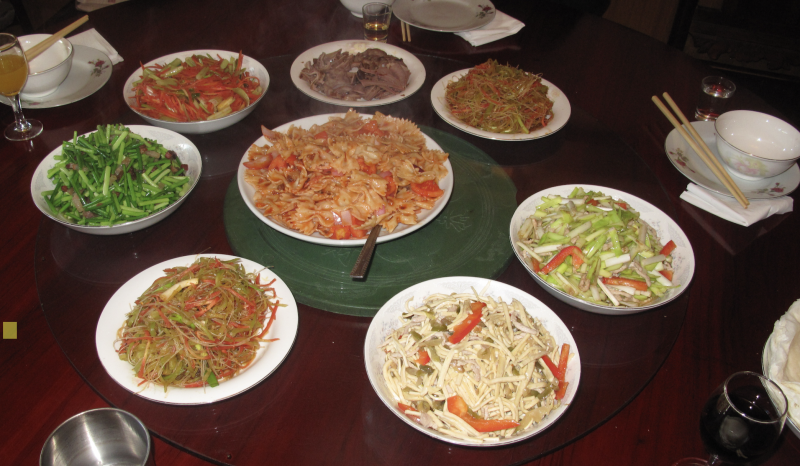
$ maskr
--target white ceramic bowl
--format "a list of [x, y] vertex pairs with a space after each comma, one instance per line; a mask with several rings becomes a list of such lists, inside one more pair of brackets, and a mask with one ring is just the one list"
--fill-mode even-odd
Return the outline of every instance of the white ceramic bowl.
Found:
[[[265, 67], [255, 59], [244, 55], [242, 65], [251, 75], [258, 78], [263, 90], [261, 96], [244, 109], [219, 119], [208, 121], [184, 122], [171, 122], [158, 119], [145, 115], [135, 110], [132, 105], [135, 101], [135, 94], [132, 88], [133, 82], [140, 79], [142, 74], [140, 66], [128, 79], [123, 89], [123, 97], [130, 108], [152, 125], [163, 127], [182, 134], [203, 134], [221, 130], [239, 122], [252, 112], [266, 94], [270, 81], [269, 75]], [[175, 53], [161, 57], [144, 64], [144, 66], [151, 66], [157, 64], [167, 64], [177, 58], [181, 60], [193, 55], [210, 55], [215, 58], [219, 55], [223, 58], [234, 56], [238, 57], [238, 52], [215, 50], [195, 50]]]
[[54, 185], [47, 175], [47, 171], [55, 165], [56, 161], [54, 157], [61, 154], [62, 150], [61, 145], [46, 156], [35, 170], [31, 183], [31, 195], [36, 206], [47, 217], [71, 229], [89, 234], [102, 235], [112, 235], [125, 234], [144, 229], [153, 225], [164, 219], [176, 210], [191, 193], [198, 183], [202, 170], [202, 160], [200, 152], [193, 143], [181, 135], [169, 130], [150, 126], [131, 125], [126, 126], [131, 132], [157, 141], [165, 147], [176, 152], [181, 163], [188, 165], [187, 174], [191, 179], [189, 188], [185, 195], [169, 206], [151, 215], [131, 222], [110, 226], [87, 226], [77, 225], [53, 214], [43, 197], [41, 192], [55, 189]]
[[542, 197], [552, 195], [568, 196], [576, 185], [564, 185], [543, 190], [531, 196], [521, 203], [512, 217], [510, 225], [510, 237], [511, 245], [517, 257], [537, 283], [549, 293], [558, 299], [572, 306], [593, 313], [609, 315], [629, 315], [649, 310], [665, 304], [675, 299], [687, 289], [692, 280], [695, 268], [695, 261], [692, 247], [686, 235], [672, 219], [653, 205], [633, 195], [607, 187], [587, 185], [579, 185], [586, 191], [599, 191], [616, 199], [625, 201], [640, 214], [640, 218], [657, 231], [663, 245], [672, 239], [678, 247], [672, 252], [674, 273], [673, 283], [679, 286], [668, 291], [663, 297], [648, 305], [634, 308], [600, 305], [579, 299], [549, 284], [534, 271], [530, 260], [517, 244], [519, 230], [523, 222], [536, 211], [536, 207], [542, 202]]
[[[351, 14], [359, 18], [363, 18], [362, 12], [362, 8], [365, 4], [370, 3], [378, 2], [378, 0], [339, 0], [349, 11], [350, 9]], [[382, 0], [378, 3], [384, 3], [390, 5], [394, 4], [394, 0]]]
[[[494, 447], [516, 443], [530, 438], [541, 433], [553, 424], [567, 411], [578, 391], [581, 374], [581, 362], [578, 347], [567, 326], [554, 312], [539, 300], [527, 293], [507, 284], [483, 278], [471, 277], [444, 277], [426, 281], [410, 287], [394, 296], [380, 309], [371, 322], [365, 339], [364, 356], [367, 374], [373, 388], [381, 400], [397, 417], [410, 426], [427, 435], [449, 443], [479, 447]], [[471, 293], [472, 290], [485, 296], [491, 296], [497, 301], [501, 300], [509, 304], [515, 299], [522, 304], [529, 315], [539, 319], [558, 344], [569, 343], [572, 356], [568, 365], [565, 377], [569, 384], [560, 406], [551, 412], [535, 426], [494, 443], [476, 443], [457, 438], [423, 426], [411, 420], [398, 409], [398, 403], [385, 381], [382, 371], [385, 355], [379, 347], [388, 335], [401, 325], [399, 318], [407, 306], [416, 307], [424, 303], [425, 298], [433, 294]]]
[[[58, 87], [67, 77], [71, 69], [74, 52], [73, 44], [63, 37], [46, 50], [29, 62], [29, 72], [27, 81], [21, 93], [21, 99], [36, 99], [55, 92]], [[18, 39], [24, 51], [52, 36], [50, 34], [35, 34], [19, 37]]]
[[733, 175], [748, 180], [756, 180], [777, 176], [792, 167], [800, 157], [800, 132], [790, 124], [771, 115], [747, 110], [737, 110], [722, 114], [715, 122], [716, 144], [719, 154]]

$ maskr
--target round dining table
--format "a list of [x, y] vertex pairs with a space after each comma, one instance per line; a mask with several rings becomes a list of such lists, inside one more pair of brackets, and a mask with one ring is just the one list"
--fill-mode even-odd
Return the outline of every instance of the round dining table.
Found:
[[[483, 465], [669, 465], [683, 457], [706, 455], [699, 433], [699, 414], [708, 396], [729, 374], [744, 370], [761, 372], [764, 346], [776, 322], [800, 296], [800, 221], [795, 213], [775, 215], [746, 227], [721, 219], [680, 199], [689, 181], [670, 161], [663, 146], [672, 127], [650, 99], [667, 91], [687, 115], [692, 116], [702, 77], [723, 72], [649, 37], [596, 16], [543, 0], [496, 0], [494, 8], [526, 24], [518, 33], [477, 47], [456, 34], [410, 27], [410, 41], [404, 41], [399, 18], [392, 18], [387, 42], [415, 56], [424, 67], [425, 78], [418, 90], [393, 103], [356, 109], [365, 114], [381, 113], [411, 121], [448, 152], [456, 172], [455, 192], [439, 220], [395, 241], [378, 244], [373, 265], [363, 282], [348, 276], [359, 249], [315, 246], [316, 263], [306, 242], [277, 233], [246, 209], [236, 181], [242, 157], [263, 131], [306, 117], [347, 112], [349, 105], [325, 102], [300, 91], [289, 72], [296, 58], [307, 49], [331, 42], [363, 39], [362, 22], [336, 0], [211, 1], [207, 0], [136, 0], [94, 10], [78, 32], [94, 28], [122, 57], [101, 89], [78, 100], [49, 108], [26, 107], [23, 113], [44, 123], [44, 133], [29, 142], [0, 141], [0, 189], [2, 193], [2, 321], [16, 324], [16, 337], [0, 341], [1, 463], [35, 464], [46, 439], [61, 422], [82, 411], [111, 405], [132, 412], [152, 433], [155, 464], [417, 465], [422, 464]], [[372, 318], [386, 298], [419, 280], [458, 275], [494, 279], [529, 293], [554, 312], [572, 333], [581, 358], [580, 385], [563, 415], [548, 428], [523, 441], [495, 447], [461, 446], [439, 440], [407, 425], [376, 395], [365, 370], [364, 343]], [[172, 53], [204, 49], [240, 52], [264, 65], [270, 77], [266, 93], [249, 116], [232, 126], [206, 134], [184, 134], [200, 151], [203, 167], [198, 185], [174, 213], [147, 229], [104, 237], [75, 231], [40, 214], [31, 197], [30, 182], [38, 164], [64, 141], [108, 123], [148, 125], [123, 99], [125, 81], [145, 63]], [[268, 377], [236, 396], [212, 403], [180, 405], [152, 401], [122, 388], [101, 365], [95, 340], [98, 319], [114, 293], [137, 273], [169, 259], [198, 254], [233, 254], [264, 265], [287, 283], [298, 303], [298, 331], [285, 359]], [[628, 193], [655, 205], [685, 231], [694, 252], [695, 274], [677, 299], [645, 312], [604, 315], [587, 312], [557, 299], [536, 283], [513, 253], [508, 233], [510, 217], [517, 205], [541, 190], [560, 185], [597, 185]], [[565, 126], [539, 139], [508, 141], [477, 137], [452, 126], [433, 110], [431, 92], [441, 78], [490, 59], [542, 75], [568, 99], [570, 114]], [[800, 439], [787, 427], [763, 465], [787, 465], [800, 463]], [[740, 86], [728, 107], [781, 115], [753, 90]], [[38, 32], [54, 33], [84, 14], [68, 9]], [[0, 107], [3, 126], [14, 121], [8, 105]]]

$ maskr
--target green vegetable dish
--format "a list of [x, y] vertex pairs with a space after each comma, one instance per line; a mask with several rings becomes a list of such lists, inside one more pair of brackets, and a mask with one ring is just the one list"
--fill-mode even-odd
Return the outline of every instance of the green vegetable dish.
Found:
[[649, 225], [624, 201], [593, 191], [586, 192], [577, 186], [566, 198], [555, 195], [543, 197], [534, 214], [524, 220], [518, 232], [518, 245], [530, 261], [533, 271], [547, 283], [570, 295], [597, 305], [634, 308], [651, 304], [667, 293], [669, 289], [678, 287], [673, 282], [673, 258], [671, 254], [677, 245], [671, 240], [662, 246], [656, 231]]
[[51, 212], [57, 217], [74, 224], [88, 226], [112, 226], [144, 218], [164, 209], [181, 198], [191, 187], [186, 165], [182, 165], [176, 154], [157, 142], [133, 133], [122, 125], [98, 126], [97, 131], [78, 137], [76, 132], [73, 139], [62, 144], [62, 154], [54, 156], [56, 163], [45, 175], [54, 183], [54, 189], [41, 192]]

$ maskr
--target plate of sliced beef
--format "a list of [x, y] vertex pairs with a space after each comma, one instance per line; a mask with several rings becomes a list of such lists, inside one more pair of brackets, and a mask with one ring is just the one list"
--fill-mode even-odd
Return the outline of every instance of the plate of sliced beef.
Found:
[[299, 90], [312, 98], [328, 103], [350, 107], [367, 107], [384, 105], [405, 99], [421, 88], [426, 76], [424, 66], [414, 55], [398, 47], [384, 43], [362, 40], [346, 40], [323, 44], [305, 51], [296, 58], [291, 68], [291, 79]]

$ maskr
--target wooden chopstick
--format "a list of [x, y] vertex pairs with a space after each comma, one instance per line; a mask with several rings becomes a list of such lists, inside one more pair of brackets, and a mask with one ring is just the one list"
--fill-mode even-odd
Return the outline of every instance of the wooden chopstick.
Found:
[[[727, 172], [721, 165], [705, 143], [686, 118], [673, 102], [671, 104], [686, 125], [695, 134], [696, 140], [690, 134], [665, 106], [657, 96], [653, 96], [652, 99], [655, 104], [668, 119], [702, 160], [722, 183], [733, 195], [745, 210], [749, 206], [749, 202]], [[671, 102], [672, 100], [665, 92], [665, 97]]]
[[50, 37], [32, 47], [25, 52], [26, 60], [30, 61], [52, 46], [56, 42], [83, 24], [88, 20], [88, 15], [86, 15], [56, 33]]
[[402, 41], [405, 42], [407, 41], [406, 36], [405, 22], [401, 20], [401, 27]]
[[401, 27], [403, 35], [403, 41], [405, 42], [409, 42], [411, 41], [410, 28], [409, 24], [403, 21], [401, 21]]

